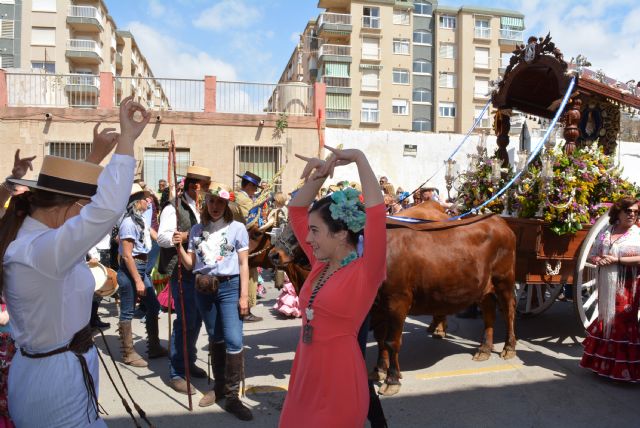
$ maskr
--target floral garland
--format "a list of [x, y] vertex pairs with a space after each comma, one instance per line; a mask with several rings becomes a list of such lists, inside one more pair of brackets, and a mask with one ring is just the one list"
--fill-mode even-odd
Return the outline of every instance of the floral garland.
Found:
[[364, 205], [362, 201], [362, 194], [354, 188], [348, 187], [343, 190], [334, 192], [330, 196], [332, 202], [329, 208], [331, 213], [331, 217], [335, 220], [339, 220], [345, 223], [348, 229], [357, 234], [364, 229], [366, 217]]
[[[544, 186], [540, 177], [541, 163], [540, 157], [533, 160], [506, 198], [500, 198], [487, 207], [487, 211], [499, 213], [503, 212], [506, 199], [506, 211], [512, 215], [523, 218], [538, 217], [541, 208], [542, 218], [557, 235], [572, 234], [582, 229], [584, 224], [592, 224], [602, 215], [607, 212], [612, 203], [625, 196], [635, 196], [640, 193], [640, 189], [620, 176], [621, 171], [615, 167], [613, 158], [603, 154], [603, 150], [596, 141], [590, 146], [578, 148], [570, 155], [564, 153], [562, 141], [550, 154], [553, 161], [553, 176], [548, 186]], [[499, 185], [494, 187], [491, 183], [491, 175], [490, 160], [480, 162], [475, 171], [465, 174], [462, 180], [459, 198], [462, 211], [467, 211], [487, 200], [509, 180], [514, 174], [512, 169], [504, 169]]]

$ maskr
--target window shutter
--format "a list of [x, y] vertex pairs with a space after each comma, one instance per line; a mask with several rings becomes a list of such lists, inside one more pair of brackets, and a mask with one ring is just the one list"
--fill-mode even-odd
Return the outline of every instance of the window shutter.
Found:
[[4, 20], [0, 20], [0, 38], [14, 39], [14, 20], [6, 20], [2, 19]]
[[362, 38], [362, 49], [363, 57], [378, 57], [379, 51], [379, 40], [375, 38]]

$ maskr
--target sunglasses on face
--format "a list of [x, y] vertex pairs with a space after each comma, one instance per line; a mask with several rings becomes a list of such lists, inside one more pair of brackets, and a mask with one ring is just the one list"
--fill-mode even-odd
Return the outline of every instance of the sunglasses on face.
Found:
[[623, 211], [628, 215], [635, 216], [637, 216], [639, 211], [638, 209], [634, 209], [628, 208]]

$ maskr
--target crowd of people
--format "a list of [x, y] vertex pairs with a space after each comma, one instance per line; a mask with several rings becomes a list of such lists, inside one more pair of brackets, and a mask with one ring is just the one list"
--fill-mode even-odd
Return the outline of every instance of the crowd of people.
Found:
[[[84, 162], [46, 155], [36, 181], [24, 179], [35, 158], [16, 155], [10, 177], [0, 187], [0, 207], [9, 201], [0, 221], [0, 289], [3, 298], [0, 319], [0, 426], [106, 426], [99, 413], [98, 354], [93, 342], [94, 330], [110, 326], [97, 316], [100, 302], [90, 268], [100, 264], [117, 270], [118, 298], [118, 330], [122, 351], [120, 362], [135, 369], [148, 366], [147, 357], [169, 359], [169, 387], [182, 394], [196, 394], [188, 379], [209, 377], [206, 371], [196, 365], [198, 349], [196, 343], [204, 323], [214, 385], [197, 403], [203, 408], [219, 402], [227, 412], [244, 421], [253, 420], [252, 410], [240, 399], [244, 370], [243, 323], [263, 321], [250, 311], [257, 303], [260, 275], [249, 263], [250, 228], [263, 232], [289, 223], [312, 268], [299, 296], [286, 287], [282, 297], [296, 308], [288, 313], [301, 318], [302, 324], [280, 422], [280, 427], [309, 426], [362, 426], [368, 416], [375, 428], [387, 426], [380, 409], [371, 411], [377, 399], [366, 373], [363, 356], [368, 328], [367, 314], [386, 275], [386, 216], [426, 201], [434, 201], [449, 210], [452, 204], [442, 200], [436, 187], [419, 188], [412, 194], [391, 184], [387, 177], [376, 177], [365, 155], [357, 149], [340, 150], [327, 146], [332, 155], [326, 160], [299, 156], [306, 164], [302, 174], [303, 185], [289, 195], [270, 191], [270, 185], [249, 170], [240, 176], [240, 188], [235, 191], [227, 184], [215, 181], [209, 168], [190, 165], [183, 180], [172, 189], [164, 179], [159, 181], [157, 194], [135, 177], [134, 143], [149, 121], [150, 114], [130, 97], [120, 103], [120, 131], [95, 127], [91, 153]], [[589, 260], [598, 267], [600, 317], [588, 328], [582, 366], [610, 379], [640, 382], [640, 339], [638, 331], [640, 240], [637, 200], [629, 198], [616, 202], [610, 210], [610, 225], [598, 239]], [[169, 352], [160, 342], [158, 320], [161, 304], [150, 276], [163, 275], [176, 302]], [[131, 325], [138, 305], [146, 328], [146, 358], [135, 351]], [[323, 188], [336, 167], [355, 163], [360, 182], [342, 182]], [[264, 202], [272, 208], [262, 213], [255, 209]], [[105, 168], [98, 166], [115, 149]]]

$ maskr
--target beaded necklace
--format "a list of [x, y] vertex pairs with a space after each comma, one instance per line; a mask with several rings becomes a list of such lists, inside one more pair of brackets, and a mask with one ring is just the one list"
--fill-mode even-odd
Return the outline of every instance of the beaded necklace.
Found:
[[358, 258], [357, 253], [353, 250], [340, 262], [341, 266], [330, 274], [328, 274], [329, 268], [329, 264], [326, 265], [319, 277], [318, 281], [311, 294], [308, 305], [305, 309], [305, 314], [307, 319], [303, 329], [303, 335], [302, 339], [304, 344], [309, 344], [312, 342], [313, 330], [311, 323], [314, 317], [314, 310], [312, 307], [314, 301], [319, 291], [332, 276], [354, 260]]

